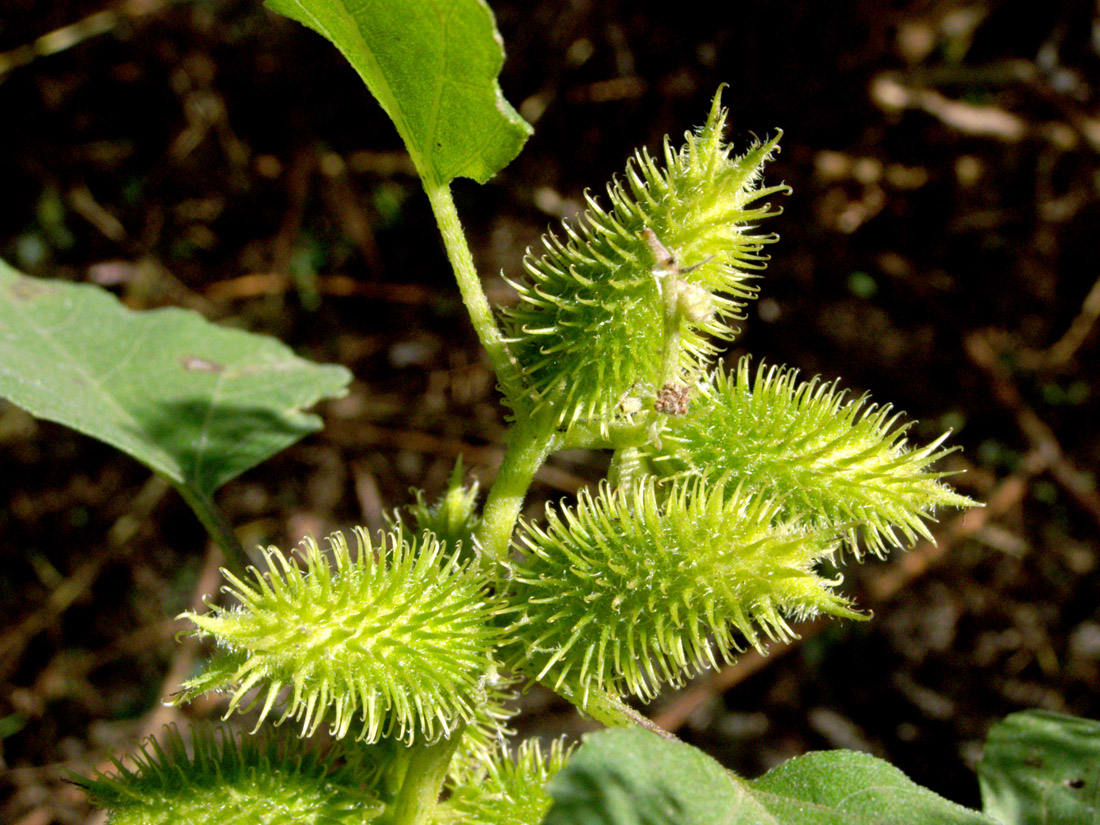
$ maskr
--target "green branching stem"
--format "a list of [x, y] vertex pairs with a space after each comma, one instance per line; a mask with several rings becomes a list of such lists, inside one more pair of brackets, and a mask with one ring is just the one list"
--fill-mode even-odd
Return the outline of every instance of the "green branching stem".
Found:
[[490, 561], [504, 560], [527, 491], [537, 471], [552, 451], [560, 447], [561, 437], [552, 418], [545, 413], [530, 418], [520, 371], [508, 350], [481, 284], [449, 186], [425, 176], [422, 181], [430, 202], [465, 305], [478, 336], [489, 357], [503, 392], [513, 407], [517, 422], [510, 433], [506, 453], [485, 505], [481, 524], [476, 537], [483, 552]]
[[553, 425], [553, 419], [545, 414], [536, 417], [517, 421], [510, 432], [506, 452], [485, 504], [482, 519], [476, 537], [481, 550], [490, 561], [506, 561], [509, 544], [521, 510], [524, 498], [538, 470], [550, 454], [561, 446], [562, 436]]
[[394, 801], [391, 816], [386, 819], [387, 825], [425, 825], [433, 821], [434, 815], [451, 760], [462, 739], [462, 728], [452, 735], [427, 746], [419, 746], [413, 754], [408, 765], [404, 781]]
[[442, 236], [448, 257], [454, 271], [463, 300], [480, 341], [486, 351], [506, 397], [513, 401], [522, 400], [520, 372], [509, 353], [480, 280], [457, 212], [449, 185], [435, 182], [425, 176], [422, 181]]

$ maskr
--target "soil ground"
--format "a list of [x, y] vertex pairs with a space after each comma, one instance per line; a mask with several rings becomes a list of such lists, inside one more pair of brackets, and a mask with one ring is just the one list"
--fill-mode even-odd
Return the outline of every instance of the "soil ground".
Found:
[[[622, 167], [630, 151], [701, 123], [718, 84], [725, 83], [735, 145], [784, 129], [782, 149], [766, 177], [791, 184], [761, 294], [733, 351], [823, 375], [908, 413], [918, 443], [952, 427], [958, 488], [990, 505], [963, 520], [948, 512], [936, 527], [939, 544], [847, 570], [847, 586], [874, 620], [807, 628], [802, 642], [661, 696], [646, 712], [747, 776], [813, 748], [856, 747], [888, 758], [918, 782], [967, 805], [979, 804], [973, 769], [988, 725], [1010, 711], [1035, 706], [1100, 718], [1100, 502], [1095, 485], [1100, 459], [1100, 281], [1100, 11], [1088, 0], [732, 3], [718, 16], [653, 2], [493, 2], [508, 54], [501, 85], [537, 131], [518, 160], [484, 187], [460, 183], [457, 198], [492, 300], [512, 298], [498, 272], [518, 273], [523, 250]], [[327, 428], [222, 488], [217, 500], [248, 545], [280, 544], [360, 523], [375, 526], [417, 486], [438, 492], [459, 454], [475, 476], [491, 481], [504, 428], [492, 381], [461, 308], [425, 202], [391, 126], [332, 48], [304, 29], [240, 0], [90, 2], [86, 0], [7, 0], [0, 12], [0, 257], [28, 274], [104, 284], [135, 308], [180, 304], [217, 321], [274, 335], [315, 360], [344, 362], [356, 375], [349, 397], [321, 407]], [[188, 508], [133, 461], [93, 441], [0, 404], [0, 820], [27, 825], [97, 821], [64, 772], [85, 771], [176, 717], [159, 703], [192, 668], [199, 651], [175, 640], [178, 613], [215, 588], [216, 557]], [[556, 458], [539, 478], [531, 508], [599, 479], [607, 457], [573, 452]], [[525, 697], [525, 732], [580, 731], [570, 707], [535, 691]], [[199, 702], [183, 712], [192, 719], [216, 710]]]

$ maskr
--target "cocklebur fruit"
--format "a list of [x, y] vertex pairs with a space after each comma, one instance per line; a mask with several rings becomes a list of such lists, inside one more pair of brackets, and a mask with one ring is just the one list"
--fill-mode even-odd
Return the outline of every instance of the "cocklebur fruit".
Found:
[[[271, 572], [265, 575], [253, 569], [250, 583], [224, 571], [237, 607], [212, 606], [206, 614], [186, 613], [200, 637], [213, 637], [219, 649], [203, 674], [185, 683], [179, 702], [210, 690], [230, 690], [229, 713], [262, 703], [258, 725], [282, 702], [278, 722], [291, 718], [300, 722], [303, 735], [311, 735], [327, 720], [338, 739], [354, 730], [356, 738], [371, 742], [390, 736], [409, 742], [430, 742], [459, 728], [496, 716], [483, 706], [499, 701], [497, 665], [493, 655], [499, 633], [493, 621], [498, 610], [484, 576], [427, 533], [410, 544], [397, 530], [373, 542], [362, 528], [356, 528], [358, 551], [353, 558], [342, 533], [328, 537], [331, 562], [312, 539], [302, 542], [303, 569], [274, 547], [264, 552]], [[260, 690], [254, 699], [247, 699], [254, 687]]]
[[236, 736], [225, 728], [210, 729], [200, 726], [191, 730], [189, 743], [171, 726], [160, 737], [151, 737], [123, 762], [113, 758], [114, 771], [87, 777], [74, 776], [72, 780], [90, 795], [99, 807], [110, 811], [112, 825], [229, 825], [262, 822], [274, 825], [362, 825], [383, 812], [383, 802], [361, 781], [362, 777], [347, 764], [338, 748], [323, 752], [316, 746], [305, 746], [297, 739], [268, 732], [257, 736]]
[[544, 238], [545, 253], [525, 257], [526, 278], [515, 283], [519, 303], [503, 311], [506, 338], [532, 398], [512, 399], [514, 407], [553, 408], [559, 426], [611, 419], [619, 413], [619, 404], [634, 388], [653, 398], [662, 385], [698, 373], [717, 353], [714, 339], [731, 340], [747, 301], [755, 296], [754, 273], [765, 266], [763, 247], [777, 236], [754, 233], [754, 223], [779, 211], [757, 203], [788, 188], [761, 185], [762, 167], [776, 149], [779, 137], [754, 145], [744, 156], [734, 157], [723, 139], [725, 113], [716, 94], [707, 122], [676, 150], [666, 138], [662, 165], [643, 148], [631, 159], [623, 177], [608, 185], [609, 208], [586, 194], [587, 210], [579, 220], [562, 224], [563, 237], [550, 232]]
[[479, 502], [479, 483], [475, 480], [468, 484], [464, 483], [464, 466], [460, 456], [454, 467], [446, 489], [439, 499], [429, 505], [422, 490], [415, 491], [416, 501], [395, 514], [391, 522], [407, 540], [413, 541], [418, 534], [430, 533], [439, 541], [458, 554], [463, 561], [473, 558], [476, 554], [474, 535], [480, 520], [477, 510]]
[[448, 797], [437, 812], [435, 822], [439, 825], [470, 825], [539, 825], [550, 806], [551, 800], [546, 784], [566, 763], [570, 753], [561, 740], [555, 740], [545, 753], [536, 738], [521, 743], [515, 751], [502, 744], [485, 760], [457, 760], [446, 784]]
[[604, 483], [595, 495], [583, 491], [574, 506], [548, 510], [546, 525], [524, 524], [517, 546], [527, 558], [519, 564], [507, 595], [513, 616], [508, 632], [508, 666], [557, 688], [566, 684], [574, 694], [586, 695], [591, 689], [651, 698], [662, 683], [678, 684], [698, 670], [732, 658], [745, 642], [760, 647], [766, 638], [788, 638], [793, 635], [787, 622], [824, 613], [851, 618], [861, 618], [833, 589], [839, 582], [820, 577], [814, 568], [837, 550], [836, 538], [779, 518], [781, 502], [720, 481], [712, 484], [697, 478], [673, 483], [671, 491], [658, 490], [653, 476], [627, 490], [615, 491]]
[[890, 407], [871, 404], [866, 396], [851, 398], [833, 382], [798, 380], [798, 371], [761, 364], [753, 371], [749, 358], [742, 358], [733, 374], [717, 371], [698, 387], [698, 397], [687, 415], [665, 421], [660, 448], [650, 443], [639, 448], [647, 467], [666, 478], [728, 479], [780, 502], [784, 518], [841, 535], [857, 555], [865, 549], [878, 555], [931, 536], [926, 524], [940, 507], [974, 507], [975, 502], [949, 488], [941, 479], [950, 474], [929, 469], [952, 449], [941, 447], [949, 432], [922, 447], [909, 447], [905, 436], [912, 423], [901, 423]]

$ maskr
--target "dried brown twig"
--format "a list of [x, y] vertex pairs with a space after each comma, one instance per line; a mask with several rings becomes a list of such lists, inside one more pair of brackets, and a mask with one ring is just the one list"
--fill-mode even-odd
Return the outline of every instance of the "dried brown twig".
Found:
[[1022, 350], [1016, 353], [1017, 363], [1024, 369], [1037, 370], [1061, 367], [1072, 359], [1095, 327], [1100, 315], [1100, 279], [1098, 277], [1087, 294], [1077, 315], [1061, 338], [1047, 349], [1041, 350]]
[[135, 536], [148, 525], [151, 513], [171, 488], [170, 484], [159, 476], [153, 476], [135, 497], [131, 507], [116, 520], [109, 532], [107, 546], [104, 551], [83, 561], [75, 571], [56, 586], [42, 605], [16, 622], [0, 636], [0, 681], [6, 680], [18, 665], [22, 653], [37, 634], [56, 623], [69, 607], [87, 593], [107, 564], [125, 556], [133, 550]]
[[154, 13], [165, 5], [164, 0], [124, 0], [85, 17], [73, 23], [60, 27], [14, 49], [0, 54], [0, 83], [8, 73], [37, 59], [59, 53], [90, 39], [112, 31], [124, 21]]

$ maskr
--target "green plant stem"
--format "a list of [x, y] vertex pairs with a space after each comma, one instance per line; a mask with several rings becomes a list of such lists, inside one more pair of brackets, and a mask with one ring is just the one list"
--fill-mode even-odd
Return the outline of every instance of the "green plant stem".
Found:
[[663, 279], [663, 288], [662, 293], [664, 308], [665, 346], [661, 377], [661, 386], [673, 381], [679, 372], [683, 313], [679, 306], [679, 292], [680, 288], [678, 278], [668, 276]]
[[389, 825], [427, 825], [432, 821], [451, 760], [461, 740], [463, 728], [459, 728], [452, 736], [429, 745], [418, 747], [413, 754], [407, 767], [404, 780], [393, 803], [392, 816], [386, 820]]
[[461, 295], [481, 344], [485, 348], [504, 393], [513, 404], [523, 404], [522, 382], [519, 370], [509, 353], [481, 283], [453, 199], [449, 185], [437, 183], [425, 177], [422, 181], [442, 236], [447, 254], [455, 274]]
[[641, 481], [643, 471], [641, 454], [637, 447], [626, 447], [613, 452], [607, 476], [607, 480], [612, 489], [619, 489], [625, 491]]
[[675, 735], [665, 730], [614, 695], [600, 690], [591, 690], [583, 697], [577, 695], [574, 690], [566, 685], [555, 686], [551, 683], [546, 685], [575, 706], [582, 712], [608, 727], [640, 727], [673, 741], [679, 741]]
[[538, 469], [561, 440], [550, 417], [545, 414], [535, 419], [529, 417], [530, 411], [523, 391], [520, 371], [508, 351], [475, 267], [449, 186], [423, 176], [422, 181], [430, 202], [465, 305], [478, 336], [489, 357], [504, 394], [512, 405], [518, 422], [510, 434], [506, 453], [484, 507], [482, 521], [476, 537], [483, 553], [495, 563], [504, 559], [527, 491]]
[[497, 562], [504, 560], [526, 493], [539, 469], [551, 452], [560, 446], [562, 436], [554, 429], [551, 417], [544, 415], [539, 418], [517, 423], [511, 431], [504, 457], [484, 506], [482, 520], [475, 537], [482, 552], [491, 560]]
[[239, 577], [245, 577], [248, 564], [247, 556], [237, 536], [224, 516], [209, 497], [199, 492], [185, 483], [172, 482], [175, 488], [191, 508], [212, 538], [222, 551], [226, 568]]

